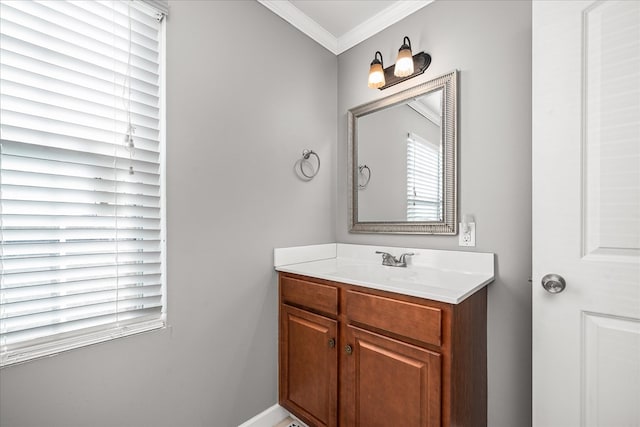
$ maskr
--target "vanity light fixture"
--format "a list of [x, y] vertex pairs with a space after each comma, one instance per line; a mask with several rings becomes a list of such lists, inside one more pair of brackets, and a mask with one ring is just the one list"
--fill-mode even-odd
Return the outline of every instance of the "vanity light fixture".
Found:
[[377, 50], [370, 68], [368, 86], [371, 88], [375, 88], [382, 90], [421, 74], [428, 68], [431, 62], [431, 56], [424, 52], [420, 52], [412, 56], [411, 43], [409, 37], [404, 36], [402, 45], [399, 50], [397, 60], [394, 66], [383, 68], [382, 54]]

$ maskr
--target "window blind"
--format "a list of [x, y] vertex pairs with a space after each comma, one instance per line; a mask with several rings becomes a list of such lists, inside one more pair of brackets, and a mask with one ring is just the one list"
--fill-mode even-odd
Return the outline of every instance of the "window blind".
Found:
[[4, 1], [0, 3], [0, 309], [0, 364], [5, 365], [83, 345], [164, 326], [165, 309], [163, 159], [162, 56], [163, 23], [156, 10], [140, 2], [100, 1]]
[[443, 221], [442, 210], [442, 169], [441, 144], [435, 144], [414, 133], [407, 133], [407, 221]]

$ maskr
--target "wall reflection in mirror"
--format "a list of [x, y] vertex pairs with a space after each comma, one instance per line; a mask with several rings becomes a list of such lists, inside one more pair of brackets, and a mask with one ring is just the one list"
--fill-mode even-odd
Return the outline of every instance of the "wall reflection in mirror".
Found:
[[456, 164], [455, 160], [456, 92], [455, 87], [456, 73], [454, 72], [408, 90], [350, 110], [350, 151], [352, 168], [351, 232], [387, 232], [445, 234], [456, 234]]
[[[358, 122], [359, 134], [358, 159], [376, 172], [365, 188], [361, 188], [358, 199], [359, 221], [442, 221], [443, 208], [442, 189], [442, 88], [398, 105], [383, 110], [374, 115], [363, 116]], [[368, 174], [364, 170], [359, 177], [359, 181], [366, 181]]]

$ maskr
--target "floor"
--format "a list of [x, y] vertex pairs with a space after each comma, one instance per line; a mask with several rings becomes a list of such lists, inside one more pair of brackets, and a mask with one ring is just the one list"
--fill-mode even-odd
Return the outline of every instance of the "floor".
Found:
[[274, 426], [275, 427], [305, 427], [307, 426], [298, 421], [290, 417], [288, 417], [283, 420]]

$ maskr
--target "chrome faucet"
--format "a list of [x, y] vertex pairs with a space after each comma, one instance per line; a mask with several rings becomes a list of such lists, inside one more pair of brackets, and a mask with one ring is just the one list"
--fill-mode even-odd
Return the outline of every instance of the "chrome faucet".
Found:
[[376, 254], [382, 254], [382, 265], [386, 266], [401, 267], [407, 267], [406, 260], [406, 256], [413, 256], [415, 253], [405, 253], [401, 254], [399, 259], [392, 255], [386, 252], [380, 251], [376, 251]]

